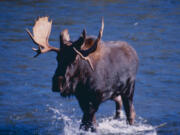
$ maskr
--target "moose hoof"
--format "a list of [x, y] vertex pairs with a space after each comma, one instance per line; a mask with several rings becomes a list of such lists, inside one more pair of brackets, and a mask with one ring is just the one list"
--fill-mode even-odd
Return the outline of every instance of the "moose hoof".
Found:
[[134, 119], [127, 119], [127, 124], [132, 125], [134, 124]]
[[96, 131], [96, 126], [92, 125], [93, 124], [85, 123], [87, 124], [82, 124], [80, 125], [80, 129], [85, 131], [96, 132], [97, 130]]
[[120, 115], [115, 115], [113, 118], [113, 119], [118, 120], [121, 118]]

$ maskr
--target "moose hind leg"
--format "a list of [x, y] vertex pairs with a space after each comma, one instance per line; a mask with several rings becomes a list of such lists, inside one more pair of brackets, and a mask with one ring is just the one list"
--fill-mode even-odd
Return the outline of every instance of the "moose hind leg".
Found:
[[128, 124], [132, 125], [133, 123], [134, 125], [135, 116], [136, 114], [134, 109], [133, 100], [134, 91], [135, 81], [131, 82], [128, 84], [127, 90], [122, 96], [123, 104], [127, 119]]
[[134, 124], [135, 116], [136, 115], [135, 112], [134, 107], [132, 103], [131, 99], [130, 99], [126, 97], [121, 98], [123, 99], [123, 103], [126, 115], [128, 124], [133, 125]]
[[120, 95], [116, 97], [113, 99], [115, 101], [116, 107], [116, 111], [114, 119], [119, 119], [120, 117], [121, 110], [122, 106], [122, 100]]

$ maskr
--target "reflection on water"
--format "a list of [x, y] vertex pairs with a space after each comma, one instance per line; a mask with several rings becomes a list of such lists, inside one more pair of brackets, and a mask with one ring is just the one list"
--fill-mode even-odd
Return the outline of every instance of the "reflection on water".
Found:
[[[25, 28], [31, 29], [36, 17], [48, 15], [53, 21], [53, 25], [50, 37], [50, 44], [57, 47], [59, 46], [59, 32], [65, 28], [69, 29], [72, 39], [77, 39], [83, 28], [87, 28], [87, 34], [92, 35], [97, 35], [97, 29], [99, 28], [101, 17], [104, 16], [105, 20], [105, 28], [103, 38], [104, 41], [113, 40], [123, 40], [127, 41], [137, 50], [140, 60], [140, 64], [137, 79], [135, 95], [135, 105], [137, 116], [135, 127], [125, 127], [124, 120], [120, 121], [111, 121], [110, 119], [114, 112], [114, 106], [111, 102], [103, 103], [97, 114], [97, 119], [99, 123], [99, 134], [133, 134], [131, 131], [137, 134], [158, 134], [162, 135], [167, 134], [180, 134], [180, 110], [179, 106], [180, 100], [180, 45], [180, 26], [180, 2], [177, 0], [157, 0], [141, 1], [119, 0], [104, 0], [100, 1], [92, 0], [61, 1], [55, 0], [38, 0], [34, 1], [30, 0], [0, 0], [0, 19], [0, 89], [0, 134], [33, 134], [62, 134], [79, 133], [78, 127], [82, 114], [75, 98], [67, 99], [61, 98], [59, 94], [51, 92], [51, 78], [56, 67], [56, 55], [52, 53], [42, 55], [37, 58], [31, 58], [34, 54], [30, 47], [34, 46], [25, 32]], [[165, 126], [155, 129], [155, 127], [163, 123], [167, 123]]]

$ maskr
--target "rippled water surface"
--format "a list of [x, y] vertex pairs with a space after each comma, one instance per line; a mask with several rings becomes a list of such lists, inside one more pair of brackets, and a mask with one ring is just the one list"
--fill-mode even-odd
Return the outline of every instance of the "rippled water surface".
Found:
[[31, 29], [35, 19], [39, 16], [49, 16], [53, 21], [52, 31], [50, 37], [50, 44], [59, 48], [59, 32], [65, 28], [69, 29], [72, 39], [77, 39], [83, 28], [86, 28], [88, 35], [97, 35], [97, 30], [100, 26], [101, 17], [104, 16], [105, 22], [105, 26], [103, 38], [104, 41], [115, 40], [123, 40], [128, 42], [136, 49], [139, 56], [140, 64], [137, 79], [134, 101], [137, 115], [135, 125], [131, 126], [126, 125], [125, 117], [122, 113], [122, 121], [113, 120], [114, 110], [115, 106], [113, 102], [109, 101], [102, 104], [97, 114], [98, 130], [96, 134], [111, 135], [144, 135], [179, 135], [180, 133], [180, 0], [103, 0], [99, 1], [95, 0], [18, 0], [0, 0], [0, 134], [5, 135], [52, 135], [93, 134], [83, 132], [78, 130], [82, 113], [75, 98], [64, 99], [57, 93], [51, 92], [51, 78], [56, 68], [56, 54], [50, 53], [42, 55], [37, 58], [33, 58], [34, 52], [30, 49], [34, 46], [25, 31], [25, 27]]

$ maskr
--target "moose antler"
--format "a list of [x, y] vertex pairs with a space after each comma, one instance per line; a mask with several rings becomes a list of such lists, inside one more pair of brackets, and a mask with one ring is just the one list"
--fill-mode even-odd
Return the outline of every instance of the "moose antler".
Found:
[[51, 46], [49, 45], [48, 41], [51, 30], [52, 23], [52, 19], [50, 22], [48, 19], [48, 17], [42, 17], [38, 18], [35, 22], [35, 24], [33, 28], [33, 36], [31, 33], [27, 28], [26, 30], [27, 32], [30, 37], [35, 44], [38, 45], [38, 49], [34, 48], [32, 48], [37, 54], [33, 57], [37, 57], [39, 54], [44, 53], [51, 51], [59, 52], [59, 49]]
[[[104, 18], [102, 18], [101, 28], [99, 32], [99, 34], [97, 38], [94, 43], [94, 45], [90, 48], [86, 50], [77, 50], [74, 46], [73, 48], [76, 53], [83, 59], [87, 61], [88, 61], [89, 64], [92, 70], [94, 71], [94, 68], [90, 58], [89, 59], [88, 55], [93, 52], [97, 49], [97, 45], [98, 45], [100, 40], [101, 40], [103, 34], [104, 26]], [[82, 32], [85, 33], [85, 32], [86, 31]]]

